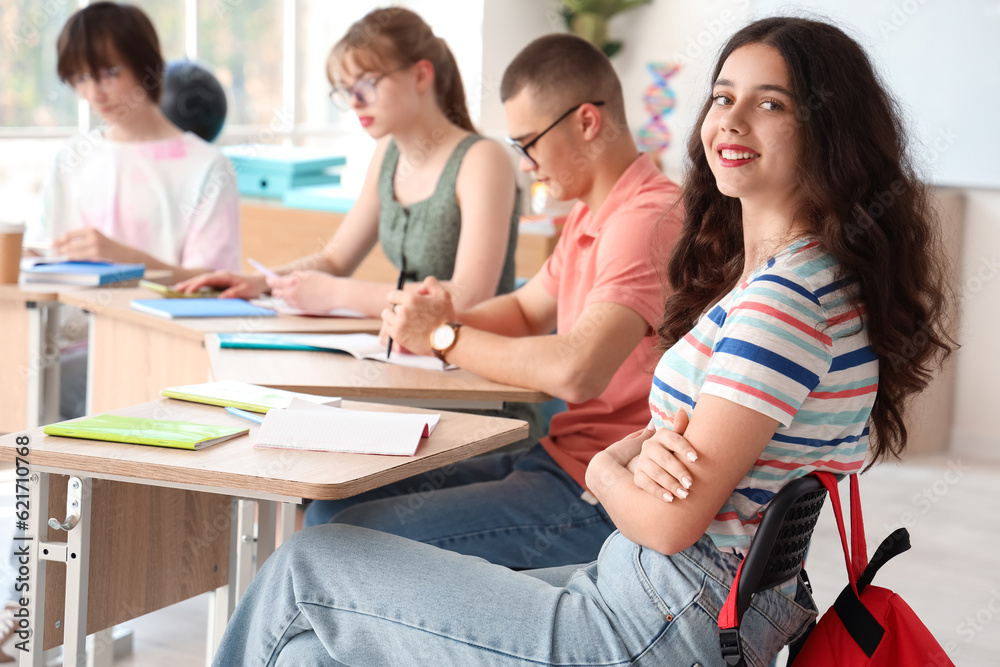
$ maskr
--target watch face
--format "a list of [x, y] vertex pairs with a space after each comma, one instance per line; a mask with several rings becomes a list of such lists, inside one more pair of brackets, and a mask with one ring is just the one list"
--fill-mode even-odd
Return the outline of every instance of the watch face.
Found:
[[444, 350], [450, 347], [453, 343], [456, 335], [454, 330], [449, 324], [443, 324], [436, 328], [432, 335], [432, 346], [438, 350]]

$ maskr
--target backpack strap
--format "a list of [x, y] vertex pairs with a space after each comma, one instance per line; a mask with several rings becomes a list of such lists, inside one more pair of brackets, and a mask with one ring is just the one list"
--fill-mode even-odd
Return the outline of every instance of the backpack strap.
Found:
[[845, 530], [836, 478], [830, 473], [817, 473], [830, 495], [840, 534], [848, 571], [849, 585], [844, 588], [834, 603], [833, 608], [847, 632], [868, 657], [872, 656], [882, 640], [885, 630], [860, 600], [860, 594], [873, 579], [878, 570], [892, 558], [910, 548], [909, 535], [905, 528], [898, 528], [882, 542], [870, 562], [867, 557], [865, 536], [860, 501], [859, 487], [856, 473], [850, 476], [851, 492], [851, 517], [852, 525], [850, 555], [848, 551], [848, 542]]

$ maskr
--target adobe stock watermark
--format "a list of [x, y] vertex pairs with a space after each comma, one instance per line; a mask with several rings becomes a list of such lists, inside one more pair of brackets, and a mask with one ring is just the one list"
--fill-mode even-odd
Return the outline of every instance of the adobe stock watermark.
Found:
[[[217, 202], [223, 191], [230, 187], [234, 188], [238, 177], [236, 169], [231, 160], [226, 159], [224, 167], [218, 168], [213, 168], [193, 204], [189, 203], [182, 204], [180, 208], [183, 218], [189, 220]], [[275, 111], [270, 122], [260, 131], [247, 139], [246, 149], [240, 152], [240, 157], [255, 157], [262, 150], [261, 146], [272, 141], [278, 136], [290, 132], [294, 126], [294, 116], [280, 111]]]
[[25, 8], [24, 15], [13, 30], [9, 31], [6, 37], [6, 45], [10, 51], [15, 53], [25, 47], [31, 47], [37, 45], [40, 40], [40, 31], [46, 28], [52, 20], [63, 13], [65, 3], [58, 0], [45, 0], [30, 8]]
[[890, 532], [900, 526], [909, 529], [917, 525], [921, 517], [927, 515], [943, 500], [953, 487], [959, 483], [969, 469], [960, 459], [948, 462], [948, 468], [935, 480], [921, 489], [911, 497], [910, 502], [911, 509], [904, 511], [899, 517], [898, 523], [893, 525], [886, 524], [883, 527], [886, 532]]
[[965, 616], [956, 626], [954, 632], [958, 639], [953, 639], [944, 643], [942, 647], [953, 658], [961, 653], [963, 646], [971, 645], [980, 634], [987, 631], [1000, 616], [1000, 590], [993, 588], [989, 592], [990, 596], [979, 609]]
[[689, 65], [695, 61], [714, 54], [723, 40], [729, 37], [745, 21], [749, 11], [749, 0], [733, 0], [732, 5], [738, 10], [725, 9], [720, 12], [716, 18], [703, 21], [700, 29], [696, 32], [692, 30], [682, 52], [675, 55], [675, 59], [685, 65]]
[[928, 0], [903, 0], [904, 1], [892, 5], [889, 14], [886, 18], [881, 19], [876, 23], [876, 27], [880, 35], [881, 40], [884, 41], [904, 27], [910, 20]]

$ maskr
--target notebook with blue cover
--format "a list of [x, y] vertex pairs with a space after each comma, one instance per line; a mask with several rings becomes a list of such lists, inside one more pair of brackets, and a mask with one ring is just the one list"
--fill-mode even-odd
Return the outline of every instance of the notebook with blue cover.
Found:
[[168, 319], [179, 318], [208, 318], [231, 317], [268, 316], [278, 315], [274, 310], [255, 306], [241, 299], [192, 298], [190, 299], [161, 299], [133, 300], [129, 303], [133, 309], [149, 314]]
[[144, 265], [100, 262], [76, 261], [64, 261], [66, 262], [38, 263], [21, 271], [25, 283], [53, 283], [92, 286], [99, 286], [144, 277]]

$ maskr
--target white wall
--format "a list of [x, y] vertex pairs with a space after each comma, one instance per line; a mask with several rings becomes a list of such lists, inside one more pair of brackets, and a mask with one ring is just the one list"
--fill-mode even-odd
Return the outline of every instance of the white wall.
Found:
[[963, 310], [959, 338], [962, 347], [957, 354], [957, 385], [955, 394], [952, 450], [963, 455], [1000, 460], [1000, 345], [1000, 265], [1000, 190], [966, 190], [964, 237], [959, 299]]
[[651, 4], [618, 15], [610, 22], [609, 31], [613, 38], [624, 40], [624, 47], [612, 61], [622, 81], [629, 124], [634, 134], [650, 119], [641, 99], [652, 82], [646, 63], [661, 61], [681, 63], [681, 69], [669, 80], [677, 98], [674, 111], [666, 117], [666, 123], [673, 133], [671, 145], [662, 156], [665, 172], [676, 180], [680, 178], [686, 152], [685, 145], [701, 105], [709, 93], [707, 81], [718, 51], [729, 36], [748, 21], [752, 8], [752, 0], [706, 0], [699, 2], [680, 2], [673, 0], [656, 0]]
[[545, 34], [564, 30], [562, 22], [555, 12], [558, 3], [553, 0], [483, 0], [482, 65], [481, 87], [482, 107], [479, 128], [484, 135], [499, 139], [507, 135], [505, 117], [500, 98], [500, 84], [506, 67], [522, 48], [535, 39]]

